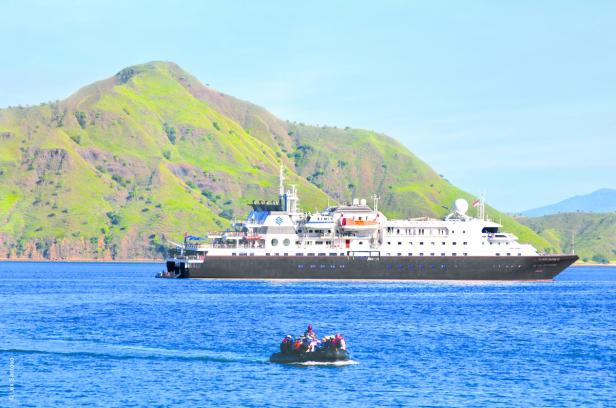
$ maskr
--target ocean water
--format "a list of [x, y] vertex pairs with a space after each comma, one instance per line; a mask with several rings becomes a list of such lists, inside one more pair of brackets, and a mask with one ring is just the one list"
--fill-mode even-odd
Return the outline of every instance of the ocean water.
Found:
[[[161, 266], [149, 264], [27, 263], [0, 262], [0, 406], [278, 406], [283, 407], [300, 406], [607, 406], [616, 404], [616, 268], [588, 267], [570, 268], [549, 283], [319, 282], [213, 281], [154, 279]], [[344, 333], [354, 364], [344, 366], [282, 366], [267, 362], [282, 336], [302, 332], [310, 322], [318, 335]]]

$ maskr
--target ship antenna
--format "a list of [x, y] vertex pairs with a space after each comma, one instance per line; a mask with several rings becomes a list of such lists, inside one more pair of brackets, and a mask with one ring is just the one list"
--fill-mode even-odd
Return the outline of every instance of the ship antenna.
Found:
[[280, 165], [279, 182], [279, 193], [280, 197], [284, 196], [284, 175], [283, 173], [284, 171], [282, 162]]

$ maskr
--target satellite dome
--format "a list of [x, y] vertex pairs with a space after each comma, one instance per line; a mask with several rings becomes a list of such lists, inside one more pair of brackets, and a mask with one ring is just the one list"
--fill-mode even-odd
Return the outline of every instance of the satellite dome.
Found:
[[453, 205], [453, 211], [458, 214], [463, 215], [468, 211], [468, 202], [465, 200], [461, 198], [457, 199], [456, 199]]

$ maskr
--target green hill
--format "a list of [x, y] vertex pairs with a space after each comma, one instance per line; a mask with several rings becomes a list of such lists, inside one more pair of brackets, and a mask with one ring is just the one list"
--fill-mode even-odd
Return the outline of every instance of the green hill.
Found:
[[[166, 239], [180, 239], [185, 230], [196, 234], [227, 227], [230, 218], [245, 216], [247, 202], [254, 199], [275, 198], [279, 161], [285, 163], [287, 182], [297, 184], [304, 209], [320, 208], [328, 202], [344, 201], [377, 193], [382, 197], [380, 209], [390, 216], [442, 216], [446, 211], [440, 205], [448, 205], [457, 197], [473, 198], [449, 183], [395, 140], [377, 133], [357, 129], [309, 126], [281, 121], [262, 108], [221, 93], [204, 85], [173, 63], [153, 62], [124, 69], [114, 76], [83, 88], [65, 100], [31, 107], [0, 109], [0, 257], [42, 259], [125, 259], [157, 257]], [[523, 240], [542, 248], [550, 247], [549, 242], [506, 215], [490, 208], [490, 214]]]
[[616, 212], [609, 213], [567, 213], [525, 218], [517, 218], [520, 222], [530, 227], [549, 242], [551, 247], [560, 252], [570, 252], [573, 247], [583, 262], [593, 262], [604, 263], [609, 261], [616, 262]]

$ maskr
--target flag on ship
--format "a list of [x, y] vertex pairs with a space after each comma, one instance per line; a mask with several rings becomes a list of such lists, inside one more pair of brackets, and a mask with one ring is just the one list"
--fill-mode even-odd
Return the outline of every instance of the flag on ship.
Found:
[[478, 198], [474, 200], [472, 204], [472, 207], [477, 207], [481, 202], [482, 201]]

